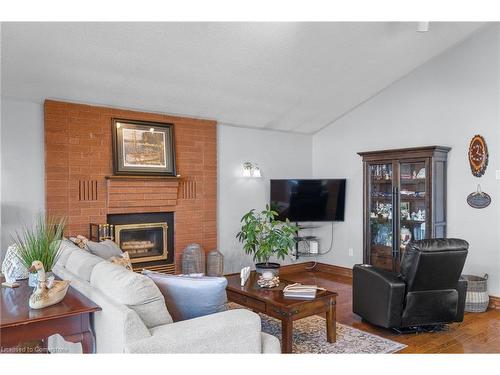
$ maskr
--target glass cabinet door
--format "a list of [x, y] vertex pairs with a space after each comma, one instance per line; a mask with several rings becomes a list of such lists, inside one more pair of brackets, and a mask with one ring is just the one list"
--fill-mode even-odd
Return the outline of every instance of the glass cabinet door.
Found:
[[368, 253], [370, 264], [384, 269], [393, 270], [392, 252], [393, 234], [393, 207], [392, 203], [393, 199], [393, 167], [391, 162], [386, 164], [370, 164], [368, 170], [368, 199], [369, 221]]
[[399, 193], [400, 211], [398, 216], [400, 232], [399, 235], [399, 259], [403, 255], [406, 245], [412, 240], [418, 240], [428, 238], [427, 229], [429, 200], [427, 167], [425, 159], [421, 161], [403, 162], [399, 162]]
[[446, 208], [446, 178], [447, 156], [450, 148], [442, 146], [429, 146], [402, 149], [382, 150], [358, 153], [363, 159], [363, 262], [398, 273], [408, 242], [432, 238], [442, 238], [446, 236], [447, 221]]

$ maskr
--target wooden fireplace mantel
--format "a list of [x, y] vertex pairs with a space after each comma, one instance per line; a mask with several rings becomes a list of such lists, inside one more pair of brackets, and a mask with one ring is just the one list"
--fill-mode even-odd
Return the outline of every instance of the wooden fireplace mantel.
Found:
[[105, 176], [105, 179], [110, 180], [131, 180], [129, 179], [138, 180], [155, 180], [162, 179], [175, 180], [179, 180], [182, 178], [181, 175], [173, 176], [157, 176], [153, 175], [149, 176], [143, 175], [108, 175], [110, 176]]

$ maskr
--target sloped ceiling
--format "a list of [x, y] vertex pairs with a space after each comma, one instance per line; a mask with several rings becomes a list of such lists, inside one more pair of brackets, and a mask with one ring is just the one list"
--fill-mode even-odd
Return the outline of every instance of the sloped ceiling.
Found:
[[416, 22], [338, 23], [3, 23], [2, 28], [2, 95], [42, 102], [45, 98], [52, 98], [215, 119], [219, 122], [242, 126], [308, 133], [316, 132], [420, 65], [465, 38], [485, 24], [478, 23], [431, 23], [429, 33], [416, 33]]

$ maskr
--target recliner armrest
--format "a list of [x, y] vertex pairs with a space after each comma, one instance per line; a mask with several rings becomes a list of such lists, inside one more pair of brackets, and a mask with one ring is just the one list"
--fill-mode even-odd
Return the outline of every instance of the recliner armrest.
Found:
[[397, 275], [388, 271], [374, 267], [370, 265], [355, 265], [353, 268], [353, 312], [359, 315], [366, 320], [376, 325], [388, 328], [397, 327], [401, 324], [401, 319], [403, 308], [406, 286], [405, 282]]

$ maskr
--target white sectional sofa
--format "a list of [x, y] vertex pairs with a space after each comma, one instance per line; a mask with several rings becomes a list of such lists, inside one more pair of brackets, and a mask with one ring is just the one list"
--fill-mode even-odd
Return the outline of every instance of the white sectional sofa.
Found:
[[[71, 286], [99, 305], [103, 310], [94, 313], [93, 328], [96, 340], [96, 352], [101, 353], [119, 353], [123, 352], [136, 353], [280, 353], [280, 343], [276, 337], [261, 332], [260, 316], [248, 310], [231, 310], [197, 318], [174, 323], [164, 303], [164, 298], [152, 280], [145, 276], [133, 272], [95, 256], [64, 240], [61, 256], [53, 270], [54, 274], [65, 280], [71, 280]], [[74, 352], [77, 345], [65, 342], [59, 334], [49, 338], [49, 348], [54, 348], [56, 352], [65, 351]]]

